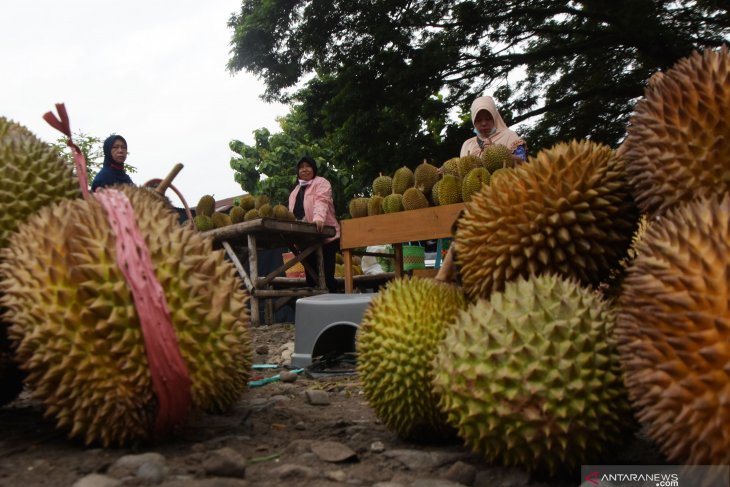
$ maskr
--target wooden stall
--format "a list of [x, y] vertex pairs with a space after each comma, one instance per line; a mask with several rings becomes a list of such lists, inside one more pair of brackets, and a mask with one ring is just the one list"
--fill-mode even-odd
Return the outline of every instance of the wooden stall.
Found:
[[450, 205], [431, 207], [415, 210], [345, 220], [341, 222], [341, 237], [340, 246], [342, 250], [345, 270], [345, 292], [350, 293], [353, 289], [352, 256], [353, 249], [375, 245], [392, 244], [394, 249], [395, 265], [395, 277], [403, 275], [403, 264], [402, 243], [407, 242], [443, 238], [452, 236], [452, 226], [464, 206], [463, 202]]
[[[273, 319], [273, 309], [294, 297], [310, 296], [327, 292], [324, 276], [322, 246], [326, 239], [335, 235], [335, 227], [325, 226], [321, 233], [314, 224], [294, 221], [286, 221], [267, 218], [260, 218], [254, 220], [238, 223], [202, 233], [213, 239], [215, 246], [224, 249], [236, 268], [251, 296], [251, 320], [254, 325], [259, 324], [260, 300], [278, 301], [267, 309], [265, 323], [271, 323]], [[303, 286], [276, 286], [279, 281], [288, 282], [287, 278], [279, 276], [287, 269], [300, 262], [315, 251], [318, 255], [318, 267], [315, 271], [318, 277], [318, 283], [315, 288]], [[288, 248], [296, 254], [295, 258], [285, 263], [265, 276], [258, 276], [258, 249]], [[240, 252], [248, 255], [248, 272], [239, 259]]]

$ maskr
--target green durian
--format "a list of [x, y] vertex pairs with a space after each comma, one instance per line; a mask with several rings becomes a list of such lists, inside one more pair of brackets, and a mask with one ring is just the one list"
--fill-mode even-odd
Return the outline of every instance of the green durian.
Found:
[[196, 215], [205, 215], [211, 218], [215, 210], [215, 200], [213, 196], [205, 194], [201, 197], [196, 207]]
[[459, 288], [432, 279], [414, 278], [394, 279], [373, 298], [363, 316], [357, 338], [356, 347], [358, 356], [357, 370], [365, 396], [376, 414], [388, 428], [404, 438], [413, 439], [447, 438], [453, 435], [453, 430], [446, 425], [444, 414], [437, 408], [438, 396], [433, 393], [431, 383], [433, 372], [432, 360], [435, 355], [436, 348], [459, 310], [465, 307], [466, 301], [463, 293]]
[[597, 464], [632, 435], [634, 425], [613, 336], [614, 315], [609, 305], [592, 290], [581, 286], [574, 280], [551, 275], [541, 275], [507, 283], [503, 292], [494, 292], [489, 300], [479, 299], [458, 315], [437, 346], [433, 367], [435, 393], [440, 397], [439, 407], [448, 415], [448, 423], [457, 429], [459, 435], [472, 450], [482, 455], [487, 462], [555, 474], [559, 472], [572, 472], [582, 464]]

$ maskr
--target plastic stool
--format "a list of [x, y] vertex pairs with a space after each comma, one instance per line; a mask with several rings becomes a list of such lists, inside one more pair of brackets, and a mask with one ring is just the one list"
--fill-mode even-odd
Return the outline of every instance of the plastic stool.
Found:
[[291, 365], [298, 368], [305, 367], [312, 363], [312, 356], [316, 357], [335, 350], [343, 352], [355, 352], [355, 336], [363, 315], [371, 300], [378, 293], [363, 293], [361, 294], [325, 294], [302, 298], [296, 300], [295, 323], [295, 345], [291, 361]]

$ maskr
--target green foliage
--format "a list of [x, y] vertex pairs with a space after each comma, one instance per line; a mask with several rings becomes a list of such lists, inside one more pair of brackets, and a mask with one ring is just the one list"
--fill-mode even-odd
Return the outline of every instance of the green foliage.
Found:
[[[92, 182], [95, 176], [102, 167], [104, 159], [103, 146], [103, 140], [97, 137], [80, 132], [72, 134], [74, 143], [78, 146], [85, 158], [87, 167], [87, 172], [89, 184]], [[58, 138], [55, 142], [51, 144], [65, 160], [75, 173], [75, 167], [73, 158], [70, 147], [66, 143], [66, 136]], [[135, 167], [125, 163], [125, 170], [129, 173], [136, 173]]]
[[465, 112], [474, 96], [492, 92], [508, 125], [525, 120], [530, 126], [522, 131], [532, 153], [563, 139], [587, 137], [614, 146], [622, 139], [635, 100], [642, 95], [646, 81], [657, 69], [666, 69], [695, 49], [729, 42], [730, 20], [727, 3], [714, 0], [671, 2], [656, 0], [517, 0], [509, 3], [483, 0], [375, 0], [360, 3], [344, 0], [321, 1], [243, 0], [241, 10], [228, 20], [233, 32], [229, 71], [247, 70], [266, 82], [265, 100], [299, 101], [305, 129], [319, 139], [333, 139], [356, 163], [351, 169], [372, 179], [378, 172], [389, 173], [404, 164], [412, 168], [425, 157], [441, 162], [458, 154], [461, 143], [470, 135], [471, 126]]
[[354, 195], [363, 194], [363, 188], [369, 191], [369, 183], [352, 171], [353, 159], [340, 151], [332, 137], [315, 138], [307, 131], [303, 122], [304, 114], [296, 105], [289, 114], [278, 120], [282, 131], [272, 135], [266, 127], [254, 131], [254, 145], [250, 146], [238, 140], [230, 141], [230, 149], [237, 155], [231, 158], [230, 164], [235, 173], [234, 179], [246, 191], [255, 195], [267, 194], [273, 203], [288, 204], [288, 198], [297, 181], [296, 163], [304, 155], [311, 155], [317, 163], [319, 176], [325, 177], [332, 185], [335, 208], [338, 215], [342, 217], [347, 214], [347, 203]]

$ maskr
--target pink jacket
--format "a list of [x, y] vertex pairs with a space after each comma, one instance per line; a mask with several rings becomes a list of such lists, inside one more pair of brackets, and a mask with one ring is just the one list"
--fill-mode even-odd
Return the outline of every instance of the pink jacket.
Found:
[[[327, 240], [327, 242], [334, 240], [340, 237], [340, 227], [336, 219], [332, 195], [332, 190], [331, 185], [328, 180], [322, 177], [315, 176], [310, 184], [306, 187], [303, 204], [305, 213], [305, 220], [310, 223], [316, 220], [323, 221], [325, 225], [335, 227], [336, 231], [335, 236]], [[290, 194], [289, 199], [289, 210], [293, 212], [297, 195], [300, 189], [298, 184]]]

